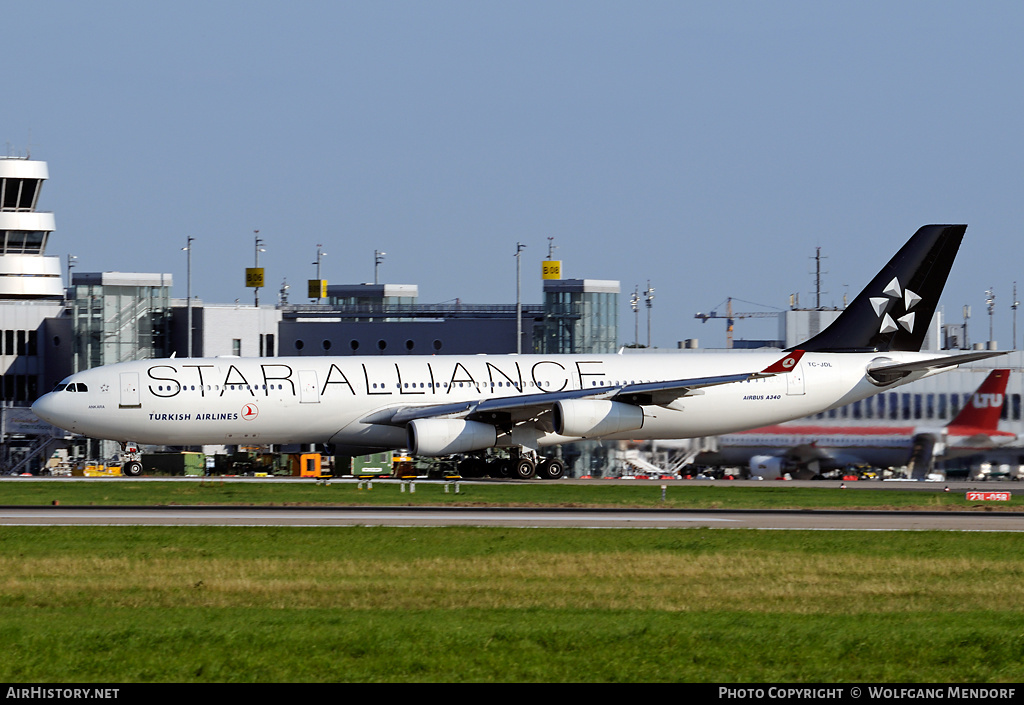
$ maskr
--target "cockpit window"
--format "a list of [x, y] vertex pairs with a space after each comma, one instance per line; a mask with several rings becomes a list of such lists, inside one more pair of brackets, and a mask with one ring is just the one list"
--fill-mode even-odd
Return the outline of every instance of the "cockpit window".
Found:
[[[83, 383], [71, 383], [66, 386], [65, 390], [71, 392], [87, 392], [88, 390], [87, 385]], [[60, 391], [58, 389], [54, 391]]]
[[77, 385], [79, 393], [80, 392], [87, 392], [88, 390], [87, 385], [83, 383], [78, 383]]
[[64, 390], [67, 385], [63, 384], [59, 384], [51, 391], [56, 392], [58, 392]]

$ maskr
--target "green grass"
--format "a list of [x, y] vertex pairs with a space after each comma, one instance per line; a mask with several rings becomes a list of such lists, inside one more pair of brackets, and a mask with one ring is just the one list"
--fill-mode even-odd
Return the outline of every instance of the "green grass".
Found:
[[[63, 505], [266, 505], [270, 506], [329, 505], [396, 505], [607, 507], [774, 509], [793, 508], [816, 509], [894, 509], [1024, 511], [1024, 495], [1014, 496], [1010, 502], [968, 503], [962, 488], [943, 493], [941, 485], [929, 490], [808, 488], [775, 483], [755, 487], [730, 485], [727, 481], [713, 487], [682, 482], [622, 484], [577, 484], [542, 482], [526, 483], [460, 483], [460, 494], [435, 483], [417, 482], [415, 493], [402, 492], [399, 483], [374, 482], [372, 490], [358, 488], [354, 482], [336, 482], [329, 484], [279, 482], [226, 482], [213, 479], [201, 482], [135, 482], [130, 480], [62, 482], [0, 482], [0, 505], [48, 505], [56, 501]], [[1012, 490], [1016, 485], [993, 485], [993, 489]], [[666, 483], [666, 500], [661, 501], [661, 485]]]
[[543, 610], [377, 611], [370, 613], [336, 609], [259, 611], [240, 609], [189, 609], [168, 612], [150, 609], [112, 612], [102, 623], [68, 609], [26, 614], [0, 628], [0, 640], [16, 644], [5, 649], [4, 681], [9, 682], [599, 682], [825, 683], [842, 682], [992, 683], [1021, 681], [1024, 635], [1007, 628], [1001, 615], [982, 612], [956, 615], [876, 615], [832, 618], [813, 615], [755, 615], [734, 612], [666, 613], [635, 611]]
[[9, 527], [0, 530], [0, 682], [466, 682], [470, 681], [911, 682], [1018, 682], [1024, 679], [1024, 537], [1014, 533], [730, 531], [699, 529], [660, 530], [506, 529], [495, 528]]

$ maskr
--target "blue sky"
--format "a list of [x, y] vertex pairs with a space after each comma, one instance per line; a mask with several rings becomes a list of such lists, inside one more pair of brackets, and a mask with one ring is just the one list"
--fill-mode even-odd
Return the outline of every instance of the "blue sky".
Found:
[[[987, 338], [986, 289], [996, 290], [995, 338], [1010, 348], [1012, 287], [1021, 275], [1024, 161], [1024, 4], [1016, 2], [440, 2], [25, 2], [5, 9], [5, 84], [2, 126], [6, 151], [48, 161], [51, 175], [40, 204], [58, 219], [48, 255], [77, 255], [80, 271], [168, 271], [175, 275], [175, 296], [185, 296], [185, 238], [194, 236], [193, 293], [209, 302], [253, 301], [243, 273], [253, 262], [254, 229], [266, 242], [267, 287], [260, 301], [271, 302], [286, 277], [295, 303], [303, 299], [318, 244], [324, 245], [323, 275], [331, 283], [372, 282], [374, 249], [386, 251], [382, 281], [419, 284], [422, 302], [513, 303], [515, 296], [515, 248], [522, 241], [524, 301], [540, 302], [540, 261], [552, 236], [566, 276], [621, 281], [620, 338], [632, 341], [634, 320], [627, 303], [634, 286], [654, 285], [653, 343], [665, 347], [694, 336], [707, 346], [724, 344], [724, 323], [694, 320], [729, 297], [784, 309], [792, 292], [811, 304], [815, 247], [823, 248], [825, 305], [855, 294], [918, 227], [931, 222], [967, 222], [968, 232], [942, 301], [948, 321], [960, 321], [962, 305], [972, 305], [971, 340]], [[739, 338], [773, 337], [774, 328], [754, 318], [736, 323]]]

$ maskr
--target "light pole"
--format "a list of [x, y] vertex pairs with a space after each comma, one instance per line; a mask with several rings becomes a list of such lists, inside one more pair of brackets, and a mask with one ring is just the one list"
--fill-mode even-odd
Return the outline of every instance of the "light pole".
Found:
[[186, 357], [190, 358], [192, 355], [192, 343], [193, 337], [192, 320], [191, 279], [191, 245], [195, 238], [188, 235], [187, 244], [182, 250], [187, 252], [187, 350]]
[[638, 286], [636, 286], [633, 293], [630, 298], [631, 307], [634, 314], [635, 327], [634, 340], [634, 347], [638, 347], [638, 315], [640, 298], [639, 293]]
[[384, 259], [386, 252], [375, 250], [374, 253], [374, 283], [375, 285], [379, 284], [379, 279], [378, 272], [380, 264], [384, 261]]
[[1013, 345], [1012, 349], [1016, 350], [1016, 318], [1017, 310], [1020, 305], [1020, 303], [1017, 297], [1016, 282], [1013, 283], [1013, 302], [1010, 307], [1013, 311]]
[[[265, 242], [260, 238], [258, 236], [259, 230], [254, 230], [255, 242], [255, 268], [259, 270], [259, 253], [267, 251], [262, 246]], [[259, 305], [259, 287], [254, 287], [254, 304], [257, 308]]]
[[991, 347], [994, 339], [993, 328], [993, 317], [995, 305], [995, 295], [993, 289], [995, 288], [989, 288], [986, 292], [986, 301], [987, 309], [990, 321], [990, 330], [988, 342]]
[[316, 272], [317, 290], [318, 296], [315, 298], [318, 303], [321, 299], [320, 294], [322, 278], [321, 277], [321, 259], [328, 254], [322, 251], [322, 244], [317, 243], [317, 251], [316, 260], [312, 263], [316, 265]]
[[965, 304], [962, 308], [964, 324], [964, 334], [963, 349], [970, 349], [968, 333], [968, 321], [971, 316], [971, 307]]
[[526, 246], [517, 242], [517, 247], [515, 255], [516, 261], [516, 307], [517, 329], [517, 354], [521, 354], [522, 350], [522, 317], [521, 294], [521, 252]]
[[72, 270], [76, 265], [77, 256], [69, 254], [67, 257], [67, 286], [69, 289], [72, 285]]
[[647, 311], [647, 347], [651, 348], [651, 311], [654, 298], [654, 288], [650, 286], [650, 280], [647, 281], [647, 289], [644, 293]]

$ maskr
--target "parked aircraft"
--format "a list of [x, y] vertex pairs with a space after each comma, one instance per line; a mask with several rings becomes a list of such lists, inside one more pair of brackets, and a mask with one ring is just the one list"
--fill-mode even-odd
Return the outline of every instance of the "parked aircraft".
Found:
[[531, 355], [320, 357], [161, 359], [119, 363], [74, 373], [33, 404], [36, 415], [71, 432], [122, 442], [128, 456], [123, 473], [138, 474], [137, 443], [175, 445], [333, 443], [335, 452], [355, 455], [405, 447], [414, 455], [441, 456], [505, 447], [513, 455], [512, 476], [560, 478], [566, 470], [559, 459], [540, 459], [539, 449], [586, 439], [660, 439], [716, 435], [810, 415], [997, 353], [979, 352], [951, 355], [918, 352], [967, 226], [930, 225], [921, 227], [832, 324], [804, 344], [785, 353], [604, 355]]
[[818, 425], [799, 423], [776, 425], [719, 436], [717, 452], [698, 457], [699, 463], [749, 466], [752, 475], [774, 480], [786, 472], [811, 474], [854, 466], [888, 467], [909, 466], [913, 477], [924, 478], [935, 460], [967, 456], [1010, 443], [1018, 439], [1015, 433], [997, 430], [1009, 375], [1007, 369], [996, 369], [991, 372], [952, 421], [944, 427], [889, 426], [885, 425], [855, 426]]

